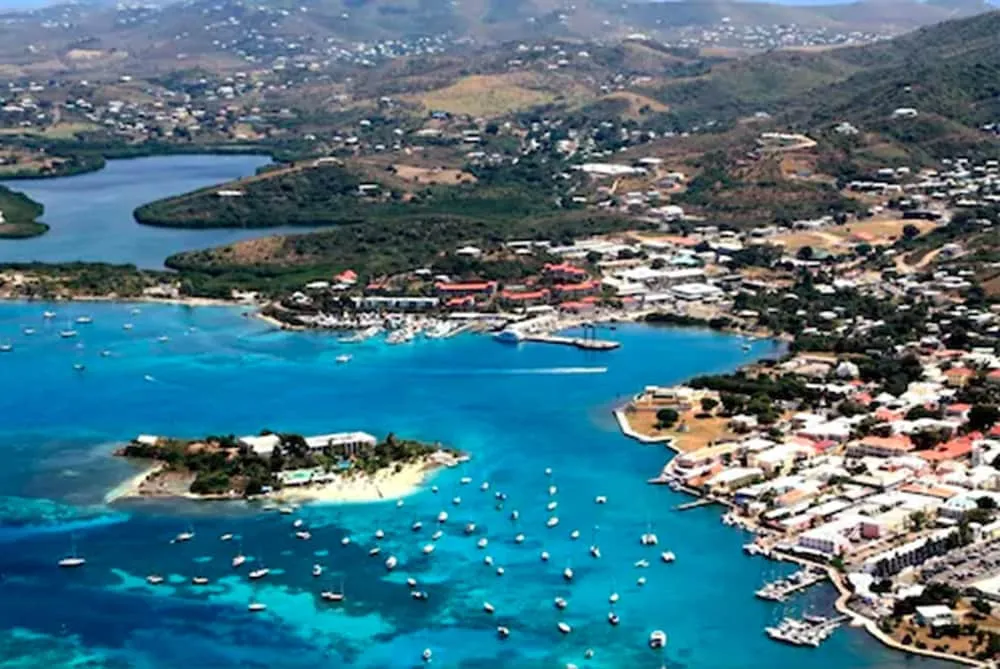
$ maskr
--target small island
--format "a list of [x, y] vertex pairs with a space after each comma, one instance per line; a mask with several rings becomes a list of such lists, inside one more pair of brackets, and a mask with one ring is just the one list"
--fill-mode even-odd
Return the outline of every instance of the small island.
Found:
[[442, 467], [452, 467], [468, 459], [463, 453], [439, 445], [400, 439], [391, 433], [382, 441], [364, 432], [348, 432], [309, 436], [265, 431], [255, 436], [212, 435], [201, 439], [186, 439], [141, 435], [115, 452], [116, 456], [151, 462], [151, 466], [112, 493], [108, 499], [128, 497], [181, 497], [203, 500], [228, 500], [266, 497], [285, 500], [346, 501], [373, 501], [404, 496], [413, 492], [430, 472]]
[[10, 189], [4, 186], [0, 186], [0, 239], [20, 239], [34, 237], [43, 234], [48, 230], [49, 226], [36, 220], [44, 213], [44, 207], [22, 193]]

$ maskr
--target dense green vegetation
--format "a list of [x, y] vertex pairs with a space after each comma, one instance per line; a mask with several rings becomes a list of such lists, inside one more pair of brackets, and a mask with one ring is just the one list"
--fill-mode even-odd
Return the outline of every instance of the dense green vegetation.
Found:
[[13, 191], [0, 185], [0, 211], [3, 215], [3, 221], [0, 225], [0, 239], [15, 239], [33, 237], [43, 234], [48, 230], [49, 226], [36, 220], [45, 212], [43, 206], [19, 192]]
[[116, 296], [126, 298], [140, 296], [144, 288], [150, 287], [165, 281], [173, 281], [178, 278], [173, 273], [144, 270], [140, 270], [133, 265], [118, 265], [84, 262], [52, 264], [34, 262], [30, 263], [0, 263], [0, 271], [8, 270], [26, 272], [37, 280], [22, 284], [18, 296], [27, 299], [53, 299], [61, 296], [76, 295]]
[[327, 472], [337, 471], [349, 476], [358, 473], [370, 476], [381, 470], [394, 467], [398, 470], [404, 464], [419, 461], [441, 448], [437, 445], [399, 439], [392, 434], [371, 448], [351, 457], [343, 449], [329, 446], [318, 450], [310, 449], [302, 435], [281, 432], [279, 444], [266, 457], [239, 443], [233, 435], [209, 436], [201, 440], [167, 439], [156, 445], [130, 443], [117, 452], [119, 456], [153, 460], [163, 463], [167, 471], [196, 475], [189, 492], [205, 495], [222, 495], [232, 491], [241, 495], [252, 495], [282, 487], [277, 474], [282, 471], [300, 469], [317, 469]]

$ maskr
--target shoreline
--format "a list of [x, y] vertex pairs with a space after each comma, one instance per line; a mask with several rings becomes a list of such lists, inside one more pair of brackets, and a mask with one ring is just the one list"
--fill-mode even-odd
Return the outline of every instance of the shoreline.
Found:
[[198, 307], [243, 307], [256, 309], [260, 306], [255, 303], [248, 303], [218, 298], [190, 297], [164, 298], [148, 296], [135, 296], [129, 297], [89, 295], [60, 296], [49, 298], [38, 298], [4, 294], [0, 296], [0, 302], [32, 304], [62, 304], [75, 302], [86, 303], [152, 304]]

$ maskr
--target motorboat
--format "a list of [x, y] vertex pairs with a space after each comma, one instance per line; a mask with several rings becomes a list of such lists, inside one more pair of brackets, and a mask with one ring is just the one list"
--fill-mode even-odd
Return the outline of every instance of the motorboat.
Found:
[[241, 565], [245, 563], [247, 558], [241, 554], [237, 554], [232, 560], [232, 567], [237, 568], [241, 566]]
[[499, 639], [505, 639], [509, 637], [510, 633], [509, 628], [502, 626], [497, 626], [497, 632]]
[[411, 529], [412, 531], [416, 532], [421, 530], [423, 526], [421, 521], [417, 520], [412, 524]]
[[248, 611], [253, 612], [262, 612], [266, 610], [266, 605], [262, 603], [258, 602], [252, 602], [248, 604]]
[[173, 543], [181, 543], [189, 541], [193, 539], [195, 535], [194, 532], [189, 530], [180, 533], [175, 536]]
[[426, 555], [433, 553], [435, 549], [435, 545], [433, 543], [429, 543], [423, 546], [422, 552]]
[[573, 530], [570, 535], [571, 540], [578, 540], [580, 536], [580, 534], [579, 530]]
[[309, 540], [312, 536], [309, 531], [299, 531], [295, 533], [296, 537], [301, 540]]
[[192, 578], [192, 585], [205, 585], [209, 583], [209, 579], [206, 577], [200, 576], [196, 576]]
[[369, 550], [369, 556], [373, 557], [379, 555], [381, 551], [381, 547], [379, 546], [375, 546]]
[[546, 525], [549, 528], [553, 528], [558, 525], [559, 521], [559, 517], [553, 516], [547, 520]]
[[540, 559], [544, 562], [547, 562], [550, 558], [550, 554], [546, 551], [542, 551], [540, 555]]
[[463, 532], [467, 535], [471, 535], [476, 531], [477, 527], [475, 523], [469, 522], [465, 527]]
[[524, 542], [525, 540], [525, 535], [521, 533], [520, 533], [515, 536], [515, 543], [520, 544]]
[[485, 549], [486, 548], [488, 544], [488, 539], [485, 537], [481, 537], [477, 542], [477, 548], [481, 549]]
[[337, 356], [335, 360], [339, 364], [345, 364], [351, 361], [352, 356], [347, 354], [343, 354]]
[[665, 563], [670, 563], [675, 562], [676, 558], [675, 554], [671, 551], [666, 551], [661, 554], [661, 560]]
[[322, 566], [318, 564], [314, 564], [312, 569], [312, 573], [313, 577], [318, 577], [322, 575], [323, 571]]
[[556, 608], [561, 610], [566, 608], [568, 604], [564, 598], [560, 597], [556, 597], [554, 600], [554, 604]]
[[565, 622], [561, 621], [557, 623], [558, 630], [563, 634], [567, 634], [571, 633], [572, 629], [570, 625]]
[[94, 320], [88, 316], [80, 316], [75, 319], [76, 324], [91, 324]]
[[651, 649], [660, 649], [664, 648], [667, 642], [667, 638], [666, 633], [660, 630], [655, 630], [650, 634], [648, 643]]
[[487, 601], [483, 603], [483, 611], [489, 614], [493, 614], [495, 611], [495, 607], [489, 602]]
[[59, 560], [58, 566], [64, 568], [74, 568], [82, 566], [87, 562], [83, 557], [72, 556]]
[[609, 612], [607, 618], [610, 625], [615, 626], [619, 625], [620, 621], [619, 617], [616, 613], [612, 611], [613, 612]]
[[573, 579], [574, 575], [573, 570], [567, 566], [563, 571], [563, 576], [564, 580], [569, 581]]
[[388, 571], [392, 571], [396, 567], [398, 563], [398, 559], [394, 556], [389, 555], [385, 562], [385, 566]]
[[438, 514], [437, 518], [437, 522], [439, 523], [443, 523], [447, 521], [448, 519], [448, 514], [446, 511], [442, 511]]
[[607, 497], [602, 495], [600, 495], [595, 497], [595, 503], [599, 505], [606, 504], [607, 502]]
[[151, 574], [146, 577], [146, 582], [151, 585], [159, 585], [163, 583], [165, 578], [160, 575], [156, 574]]
[[269, 568], [262, 567], [252, 571], [248, 573], [248, 577], [252, 580], [258, 580], [265, 577], [269, 574]]

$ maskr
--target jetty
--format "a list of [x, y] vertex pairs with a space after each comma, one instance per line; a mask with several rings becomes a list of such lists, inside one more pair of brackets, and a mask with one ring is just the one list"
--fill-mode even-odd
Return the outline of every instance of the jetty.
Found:
[[710, 505], [717, 503], [717, 500], [705, 497], [689, 502], [680, 504], [675, 507], [675, 511], [684, 511]]
[[790, 596], [807, 588], [826, 580], [827, 576], [826, 572], [808, 568], [803, 568], [785, 578], [766, 584], [755, 592], [756, 597], [765, 600], [783, 602]]
[[522, 341], [574, 346], [574, 347], [586, 350], [599, 351], [606, 351], [616, 349], [621, 346], [620, 342], [608, 340], [603, 340], [591, 338], [570, 337], [547, 334], [530, 334], [522, 336]]

